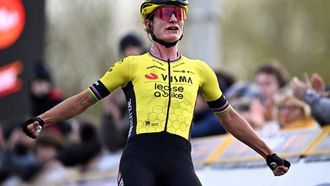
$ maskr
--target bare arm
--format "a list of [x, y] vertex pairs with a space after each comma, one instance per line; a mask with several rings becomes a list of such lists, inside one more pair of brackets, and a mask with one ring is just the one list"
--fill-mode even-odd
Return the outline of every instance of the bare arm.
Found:
[[65, 100], [49, 110], [39, 116], [37, 120], [35, 119], [31, 119], [25, 122], [23, 126], [23, 130], [26, 134], [32, 138], [37, 138], [42, 128], [43, 121], [45, 125], [47, 125], [59, 122], [73, 117], [79, 114], [85, 110], [92, 105], [96, 103], [96, 101], [86, 90], [76, 95], [70, 97]]
[[227, 131], [229, 132], [239, 140], [247, 145], [253, 149], [265, 158], [269, 155], [273, 154], [274, 153], [258, 135], [245, 119], [244, 119], [232, 108], [223, 114], [218, 114], [217, 116]]
[[51, 109], [47, 111], [39, 116], [41, 119], [45, 121], [45, 125], [59, 122], [73, 117], [81, 113], [87, 109], [87, 108], [96, 103], [96, 100], [92, 97], [91, 97], [87, 91], [88, 90], [85, 90], [80, 93], [76, 95], [72, 96], [68, 98]]
[[266, 159], [267, 165], [271, 168], [274, 175], [276, 176], [280, 176], [284, 174], [289, 170], [290, 164], [288, 161], [277, 156], [266, 144], [258, 135], [246, 120], [245, 120], [231, 107], [226, 113], [222, 114], [218, 114], [217, 116], [227, 131], [234, 135], [237, 139], [241, 141], [253, 149]]

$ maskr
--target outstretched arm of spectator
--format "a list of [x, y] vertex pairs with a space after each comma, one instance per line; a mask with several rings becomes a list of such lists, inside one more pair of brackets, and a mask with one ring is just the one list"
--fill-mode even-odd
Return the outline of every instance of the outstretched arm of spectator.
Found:
[[[227, 112], [221, 114], [217, 114], [217, 115], [221, 122], [228, 132], [229, 132], [239, 140], [249, 146], [266, 159], [267, 159], [272, 156], [277, 156], [274, 153], [258, 135], [252, 128], [247, 121], [242, 118], [237, 112], [234, 108], [230, 108]], [[283, 165], [276, 166], [276, 168], [272, 169], [273, 173], [275, 176], [279, 176], [284, 174], [288, 171], [288, 167], [287, 167], [282, 164]]]
[[304, 96], [303, 99], [308, 105], [310, 105], [313, 114], [314, 114], [320, 119], [327, 124], [330, 124], [330, 98], [324, 97], [319, 93], [310, 89], [309, 89]]
[[39, 129], [41, 125], [45, 124], [46, 125], [59, 122], [73, 117], [79, 114], [95, 103], [97, 102], [88, 92], [87, 90], [84, 91], [76, 95], [72, 96], [68, 98], [51, 109], [40, 115], [37, 120], [33, 119], [28, 120], [29, 122], [25, 123], [24, 127], [25, 131], [30, 137], [35, 138], [39, 135], [40, 131]]
[[312, 88], [311, 87], [306, 81], [304, 82], [300, 80], [296, 77], [295, 77], [291, 80], [290, 85], [291, 87], [295, 96], [307, 103], [311, 108], [313, 115], [315, 115], [318, 119], [322, 120], [322, 123], [330, 123], [330, 115], [327, 113], [330, 113], [330, 98], [322, 96], [322, 92], [317, 91]]

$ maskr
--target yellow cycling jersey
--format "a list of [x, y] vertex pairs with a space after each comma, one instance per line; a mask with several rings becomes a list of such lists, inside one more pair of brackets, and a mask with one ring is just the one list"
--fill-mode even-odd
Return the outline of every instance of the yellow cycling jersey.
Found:
[[140, 134], [149, 133], [166, 132], [180, 136], [188, 140], [190, 139], [190, 131], [192, 123], [195, 104], [198, 91], [202, 92], [206, 101], [211, 109], [215, 112], [224, 112], [230, 107], [228, 102], [224, 97], [221, 91], [214, 71], [204, 62], [200, 60], [193, 60], [182, 56], [174, 61], [165, 61], [153, 56], [150, 52], [139, 56], [131, 56], [117, 62], [96, 82], [87, 89], [95, 99], [100, 100], [108, 95], [118, 87], [122, 87], [128, 103], [128, 109], [130, 129], [129, 130], [129, 138]]

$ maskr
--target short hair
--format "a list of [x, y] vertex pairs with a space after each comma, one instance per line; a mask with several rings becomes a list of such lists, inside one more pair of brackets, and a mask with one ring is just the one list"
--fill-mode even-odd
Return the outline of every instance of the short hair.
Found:
[[51, 76], [45, 65], [45, 61], [44, 63], [43, 60], [37, 60], [34, 65], [33, 78], [35, 79], [46, 80], [51, 82], [52, 80]]
[[121, 39], [119, 43], [119, 49], [121, 54], [123, 53], [125, 49], [131, 46], [138, 47], [143, 47], [142, 41], [140, 39], [137, 35], [131, 33], [126, 35], [122, 38]]
[[278, 82], [279, 83], [279, 87], [281, 88], [283, 87], [287, 84], [289, 77], [287, 70], [277, 61], [275, 60], [271, 60], [265, 64], [261, 65], [257, 70], [255, 73], [255, 75], [257, 75], [263, 73], [271, 75], [274, 75]]

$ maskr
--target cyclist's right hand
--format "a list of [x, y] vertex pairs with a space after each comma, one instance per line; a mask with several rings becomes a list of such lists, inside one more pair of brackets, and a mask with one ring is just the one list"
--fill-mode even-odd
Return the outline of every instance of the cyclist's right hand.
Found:
[[37, 138], [42, 130], [44, 125], [44, 121], [40, 118], [38, 117], [34, 117], [24, 122], [23, 126], [23, 132], [28, 136], [33, 139]]

